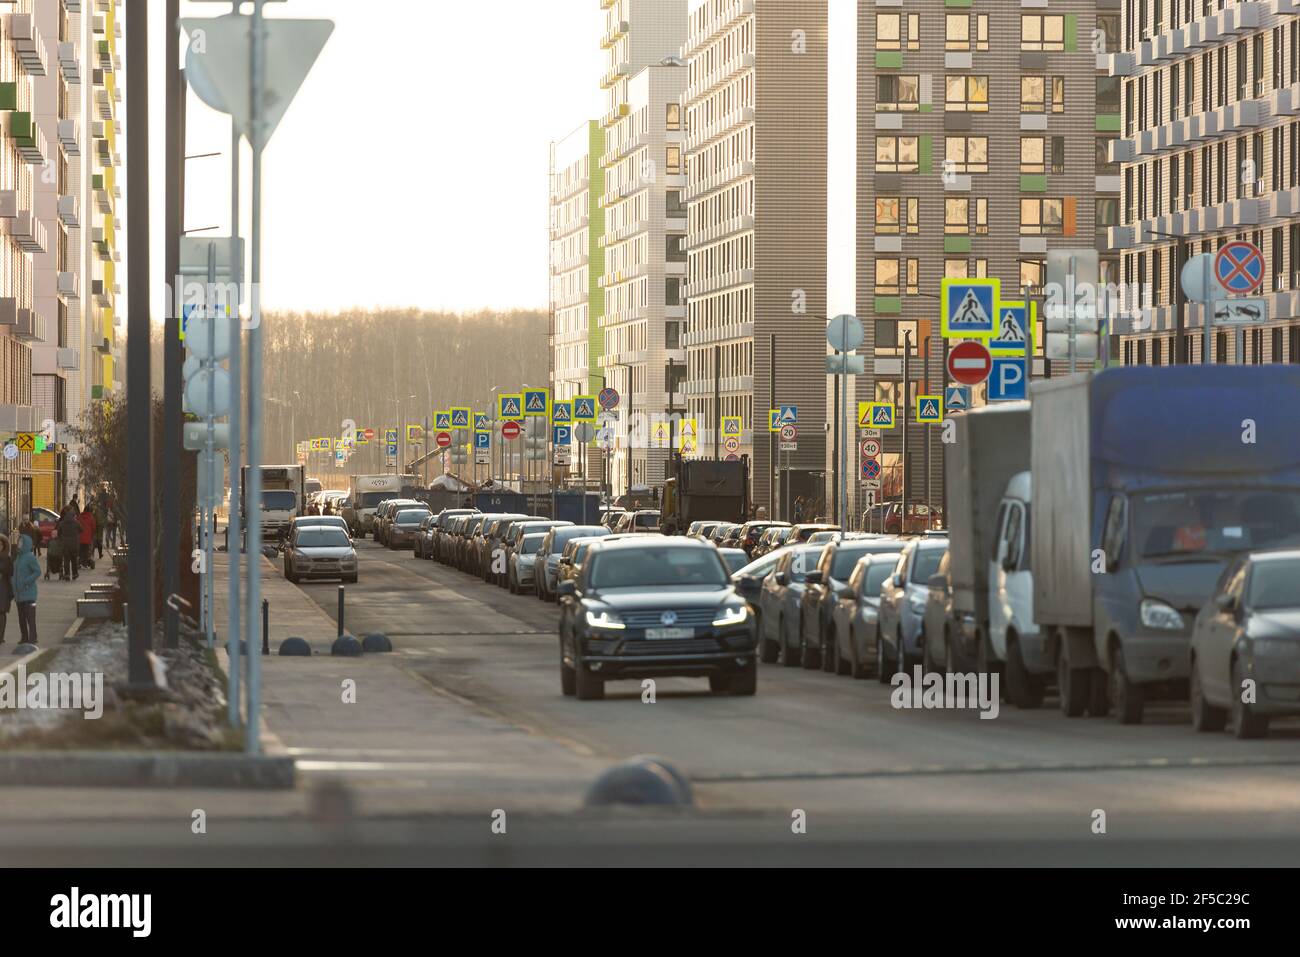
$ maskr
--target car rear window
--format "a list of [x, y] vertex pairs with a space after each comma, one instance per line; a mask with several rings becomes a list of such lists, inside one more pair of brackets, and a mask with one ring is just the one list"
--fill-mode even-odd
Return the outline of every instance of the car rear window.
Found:
[[660, 517], [658, 513], [652, 514], [637, 514], [634, 518], [635, 526], [641, 528], [651, 528], [658, 527], [660, 523]]

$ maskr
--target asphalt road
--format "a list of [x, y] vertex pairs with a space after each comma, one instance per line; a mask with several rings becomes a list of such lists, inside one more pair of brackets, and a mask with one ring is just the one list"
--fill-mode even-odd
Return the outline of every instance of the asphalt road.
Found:
[[[1042, 710], [1020, 711], [1006, 703], [991, 721], [972, 711], [894, 709], [887, 685], [776, 665], [760, 665], [759, 692], [752, 698], [711, 695], [704, 680], [661, 679], [655, 704], [643, 703], [635, 681], [611, 684], [605, 701], [581, 702], [560, 694], [555, 606], [515, 595], [435, 562], [415, 559], [410, 551], [390, 551], [368, 540], [359, 543], [361, 582], [348, 588], [347, 625], [351, 632], [382, 631], [390, 635], [409, 666], [434, 685], [536, 735], [611, 762], [645, 752], [665, 756], [692, 777], [699, 806], [720, 813], [760, 813], [781, 820], [800, 810], [862, 835], [883, 826], [891, 836], [925, 838], [970, 836], [976, 818], [980, 836], [1000, 835], [1017, 840], [1088, 841], [1103, 810], [1107, 835], [1184, 845], [1190, 834], [1295, 849], [1300, 831], [1300, 721], [1278, 722], [1266, 740], [1239, 742], [1225, 734], [1197, 735], [1190, 728], [1185, 705], [1156, 704], [1141, 726], [1122, 727], [1112, 718], [1066, 719], [1050, 697]], [[303, 587], [332, 616], [336, 609], [336, 586], [311, 584]]]

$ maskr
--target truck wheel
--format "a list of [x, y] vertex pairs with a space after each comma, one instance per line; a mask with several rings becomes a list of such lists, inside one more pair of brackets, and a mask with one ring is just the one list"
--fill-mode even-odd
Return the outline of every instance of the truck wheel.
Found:
[[1116, 647], [1114, 654], [1110, 676], [1110, 696], [1121, 724], [1134, 724], [1141, 723], [1144, 709], [1144, 696], [1142, 687], [1132, 682], [1128, 677], [1122, 647]]
[[1102, 668], [1092, 668], [1092, 673], [1088, 707], [1088, 714], [1093, 717], [1104, 717], [1108, 715], [1111, 706], [1108, 677]]
[[1015, 707], [1025, 710], [1041, 707], [1044, 694], [1044, 683], [1041, 676], [1030, 675], [1025, 666], [1022, 653], [1017, 640], [1009, 637], [1005, 670], [1010, 698]]
[[1251, 739], [1264, 737], [1268, 733], [1269, 717], [1255, 712], [1251, 705], [1241, 701], [1241, 691], [1243, 680], [1243, 675], [1239, 659], [1232, 663], [1231, 676], [1232, 698], [1232, 732], [1237, 739]]
[[578, 700], [602, 700], [605, 695], [605, 685], [603, 680], [578, 666], [575, 670], [575, 693]]
[[1227, 710], [1210, 704], [1205, 698], [1197, 660], [1193, 658], [1191, 665], [1190, 687], [1189, 694], [1192, 726], [1196, 732], [1221, 732], [1227, 724], [1228, 714]]
[[1068, 717], [1078, 717], [1083, 715], [1087, 704], [1091, 681], [1091, 670], [1087, 668], [1070, 668], [1065, 649], [1061, 648], [1058, 653], [1057, 664], [1057, 681], [1061, 712]]

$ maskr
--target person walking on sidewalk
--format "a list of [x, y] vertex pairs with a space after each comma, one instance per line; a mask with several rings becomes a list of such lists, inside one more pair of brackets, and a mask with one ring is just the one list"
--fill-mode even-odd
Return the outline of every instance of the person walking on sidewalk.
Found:
[[102, 494], [96, 498], [93, 513], [95, 522], [94, 537], [94, 546], [97, 558], [102, 559], [104, 552], [104, 539], [106, 519], [106, 497]]
[[106, 513], [106, 528], [108, 548], [112, 551], [116, 549], [118, 545], [118, 518], [114, 502], [110, 499], [106, 503], [105, 509]]
[[26, 535], [20, 535], [18, 557], [14, 564], [13, 579], [13, 592], [17, 608], [22, 642], [33, 644], [38, 643], [35, 612], [38, 593], [38, 583], [41, 573], [40, 565], [34, 554], [31, 539]]
[[13, 591], [14, 563], [10, 554], [9, 540], [5, 537], [0, 537], [0, 645], [5, 642], [7, 616], [11, 609], [13, 598]]
[[76, 508], [70, 504], [64, 510], [57, 527], [57, 533], [60, 540], [60, 547], [63, 563], [63, 572], [60, 580], [67, 580], [71, 570], [71, 577], [74, 581], [78, 576], [78, 550], [81, 528]]
[[94, 565], [94, 556], [92, 551], [97, 523], [92, 510], [92, 506], [89, 501], [77, 517], [80, 526], [78, 563], [93, 569]]

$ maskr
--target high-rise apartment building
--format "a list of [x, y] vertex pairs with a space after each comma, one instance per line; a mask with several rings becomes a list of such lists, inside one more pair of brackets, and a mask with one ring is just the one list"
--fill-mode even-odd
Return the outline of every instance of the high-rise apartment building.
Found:
[[[1035, 0], [1010, 7], [987, 0], [880, 0], [859, 6], [857, 312], [864, 321], [866, 369], [850, 392], [850, 416], [859, 401], [894, 402], [896, 427], [884, 431], [882, 487], [875, 498], [897, 498], [903, 489], [903, 406], [914, 423], [917, 394], [939, 394], [946, 378], [938, 321], [940, 282], [945, 277], [998, 277], [1004, 301], [1044, 291], [1047, 251], [1057, 248], [1100, 249], [1103, 281], [1117, 282], [1118, 252], [1108, 246], [1104, 228], [1116, 221], [1119, 180], [1109, 149], [1119, 129], [1119, 89], [1106, 70], [1106, 51], [1118, 50], [1119, 0]], [[911, 423], [907, 430], [908, 502], [942, 502], [942, 446], [940, 429]], [[1042, 317], [1035, 331], [1032, 375], [1044, 375]], [[851, 478], [849, 487], [863, 493], [866, 487]], [[974, 403], [982, 403], [983, 386], [975, 388]], [[908, 382], [902, 383], [906, 348]]]
[[[1137, 285], [1151, 305], [1120, 327], [1124, 364], [1169, 364], [1182, 361], [1252, 363], [1300, 361], [1300, 131], [1300, 5], [1290, 2], [1194, 0], [1125, 0], [1122, 12], [1122, 44], [1109, 63], [1116, 82], [1122, 82], [1122, 138], [1113, 145], [1113, 156], [1122, 166], [1122, 223], [1112, 230], [1112, 243], [1122, 255], [1124, 283]], [[1263, 298], [1267, 312], [1239, 326], [1212, 325], [1208, 345], [1204, 333], [1205, 308], [1194, 302], [1181, 309], [1178, 264], [1199, 253], [1213, 253], [1232, 239], [1252, 242], [1264, 253], [1264, 283], [1256, 295]]]
[[[774, 505], [774, 468], [818, 476], [799, 487], [822, 487], [825, 450], [825, 326], [827, 235], [827, 4], [824, 0], [790, 3], [779, 0], [692, 0], [688, 35], [682, 51], [690, 70], [684, 97], [688, 281], [686, 292], [687, 405], [701, 432], [700, 455], [750, 455], [752, 462], [752, 499], [758, 506]], [[780, 405], [797, 406], [797, 449], [782, 453], [768, 429], [768, 409]], [[723, 416], [742, 417], [740, 448], [730, 453], [715, 439]]]
[[[687, 71], [676, 56], [687, 35], [687, 0], [601, 0], [606, 17], [603, 39], [606, 69], [600, 83], [607, 92], [607, 108], [599, 123], [604, 135], [602, 207], [604, 211], [604, 268], [599, 283], [604, 296], [602, 373], [604, 382], [620, 391], [620, 438], [610, 460], [610, 484], [617, 493], [631, 486], [662, 484], [667, 448], [654, 446], [648, 423], [673, 407], [681, 409], [686, 354], [681, 345], [685, 310], [681, 289], [686, 277], [686, 212], [681, 193], [685, 187], [685, 131], [680, 102], [687, 83]], [[667, 368], [670, 358], [681, 370], [670, 384]]]
[[551, 144], [550, 181], [550, 249], [551, 389], [554, 399], [562, 400], [600, 388], [600, 359], [603, 349], [603, 293], [598, 284], [603, 274], [604, 251], [603, 238], [604, 211], [599, 202], [604, 189], [601, 162], [604, 138], [602, 128], [595, 120], [585, 122], [559, 141]]

